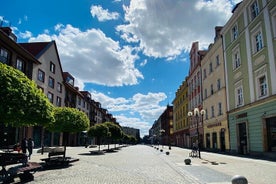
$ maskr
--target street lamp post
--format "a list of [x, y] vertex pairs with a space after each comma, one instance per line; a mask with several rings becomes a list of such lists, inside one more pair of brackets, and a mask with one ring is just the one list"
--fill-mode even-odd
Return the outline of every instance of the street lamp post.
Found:
[[200, 112], [199, 109], [200, 108], [194, 108], [194, 111], [193, 112], [191, 111], [188, 112], [188, 116], [190, 117], [194, 117], [192, 116], [196, 117], [197, 121], [197, 128], [196, 126], [197, 136], [198, 150], [198, 154], [199, 158], [201, 158], [200, 151], [201, 142], [199, 141], [201, 141], [199, 137], [198, 122], [199, 124], [199, 116], [200, 114], [203, 118], [204, 113], [205, 115], [205, 111], [203, 108]]

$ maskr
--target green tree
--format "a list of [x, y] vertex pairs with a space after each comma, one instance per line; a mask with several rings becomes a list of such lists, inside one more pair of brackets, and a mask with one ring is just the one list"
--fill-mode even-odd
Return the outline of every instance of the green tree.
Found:
[[[115, 142], [115, 148], [116, 146], [116, 141], [122, 138], [123, 134], [123, 132], [120, 126], [112, 122], [107, 122], [103, 123], [108, 127], [110, 133], [110, 137], [109, 138]], [[111, 142], [108, 142], [108, 150], [109, 148], [109, 143]]]
[[53, 106], [46, 97], [40, 89], [38, 89], [36, 84], [28, 78], [25, 74], [18, 70], [5, 64], [0, 63], [0, 111], [1, 123], [17, 127], [26, 126], [36, 125], [40, 125], [44, 126], [54, 121], [53, 112]]
[[55, 106], [54, 111], [55, 122], [52, 123], [46, 128], [53, 132], [62, 132], [64, 135], [65, 140], [64, 141], [64, 150], [66, 153], [66, 147], [69, 134], [70, 133], [77, 133], [88, 129], [90, 123], [89, 119], [85, 113], [75, 108], [63, 107], [56, 107]]
[[101, 140], [104, 138], [108, 137], [110, 135], [109, 128], [104, 124], [95, 124], [94, 126], [90, 127], [87, 133], [87, 134], [89, 137], [93, 137], [96, 138], [98, 143], [99, 149], [98, 151], [100, 151]]

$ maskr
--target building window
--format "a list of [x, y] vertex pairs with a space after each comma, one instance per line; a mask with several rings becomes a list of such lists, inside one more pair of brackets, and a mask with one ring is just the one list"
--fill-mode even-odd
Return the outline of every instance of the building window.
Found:
[[212, 143], [213, 143], [212, 147], [213, 149], [217, 149], [217, 134], [218, 133], [214, 132], [212, 134]]
[[204, 69], [203, 72], [204, 79], [206, 79], [207, 78], [206, 69]]
[[61, 93], [62, 93], [62, 84], [58, 82], [57, 85], [57, 91]]
[[16, 62], [16, 69], [20, 70], [20, 71], [24, 72], [24, 63], [21, 59], [17, 59]]
[[68, 76], [67, 75], [66, 81], [67, 83], [73, 86], [74, 86], [74, 79]]
[[8, 58], [9, 54], [7, 50], [2, 48], [0, 50], [0, 62], [7, 64], [8, 64]]
[[213, 71], [212, 61], [209, 65], [209, 73], [212, 73]]
[[217, 89], [220, 90], [221, 86], [221, 80], [219, 79], [217, 79]]
[[38, 73], [37, 78], [38, 80], [44, 83], [45, 79], [45, 74], [42, 70], [38, 69]]
[[55, 73], [55, 64], [51, 62], [50, 63], [50, 71], [53, 73]]
[[216, 66], [218, 67], [220, 64], [219, 55], [217, 55], [216, 58]]
[[262, 97], [267, 96], [268, 92], [267, 87], [267, 83], [266, 76], [262, 76], [258, 79], [259, 87], [259, 97]]
[[242, 87], [238, 87], [236, 90], [236, 103], [237, 107], [244, 105], [243, 104], [244, 99], [243, 98], [243, 91]]
[[206, 136], [206, 148], [210, 148], [210, 133], [207, 133]]
[[234, 49], [232, 56], [233, 60], [233, 68], [234, 70], [240, 67], [241, 66], [241, 62], [239, 49]]
[[61, 107], [61, 98], [57, 96], [56, 102], [56, 106]]
[[211, 116], [212, 118], [216, 116], [215, 115], [214, 106], [211, 106]]
[[251, 5], [250, 8], [251, 16], [251, 20], [252, 20], [257, 17], [257, 16], [259, 13], [259, 8], [257, 2], [258, 1], [254, 1]]
[[48, 85], [49, 87], [54, 88], [54, 84], [55, 82], [53, 78], [51, 77], [49, 77]]
[[212, 96], [214, 92], [213, 88], [213, 84], [211, 84], [210, 89], [211, 87], [210, 92], [210, 93]]
[[261, 32], [259, 32], [254, 36], [255, 38], [255, 48], [256, 52], [260, 51], [263, 47], [263, 43], [262, 36]]
[[205, 100], [207, 97], [207, 89], [204, 90]]
[[235, 26], [232, 28], [232, 41], [237, 39], [238, 35], [238, 29], [237, 25], [233, 25]]
[[222, 103], [218, 103], [218, 114], [219, 116], [222, 115]]
[[54, 95], [50, 92], [48, 92], [47, 96], [50, 102], [53, 103]]
[[208, 110], [206, 108], [205, 111], [206, 115], [205, 113], [205, 119], [208, 119]]
[[81, 106], [81, 99], [82, 98], [78, 97], [78, 105]]

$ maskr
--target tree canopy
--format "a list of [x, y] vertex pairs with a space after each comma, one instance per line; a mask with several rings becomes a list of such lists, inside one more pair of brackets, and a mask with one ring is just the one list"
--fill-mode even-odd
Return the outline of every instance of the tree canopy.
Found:
[[109, 127], [108, 129], [107, 125], [100, 123], [101, 124], [96, 124], [89, 128], [88, 132], [87, 130], [87, 134], [89, 137], [93, 137], [96, 138], [99, 146], [99, 152], [100, 150], [101, 140], [106, 137], [110, 136]]
[[117, 140], [122, 138], [123, 134], [122, 130], [120, 126], [112, 122], [105, 122], [104, 124], [108, 127], [110, 134], [110, 138], [114, 140]]
[[75, 108], [65, 107], [55, 107], [54, 110], [54, 114], [55, 122], [49, 125], [47, 128], [48, 129], [53, 132], [58, 132], [75, 133], [83, 131], [88, 129], [90, 122], [89, 118], [87, 116], [84, 112], [80, 111], [79, 110]]
[[0, 63], [0, 110], [1, 122], [10, 125], [17, 127], [23, 126], [40, 125], [44, 126], [49, 123], [54, 121], [53, 114], [53, 106], [48, 99], [41, 90], [37, 88], [37, 86], [34, 81], [30, 80], [25, 74], [18, 70], [5, 64]]

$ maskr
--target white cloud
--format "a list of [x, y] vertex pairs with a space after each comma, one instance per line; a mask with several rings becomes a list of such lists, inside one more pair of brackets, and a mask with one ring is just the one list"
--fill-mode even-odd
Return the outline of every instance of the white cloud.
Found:
[[59, 53], [64, 71], [67, 71], [84, 83], [85, 82], [89, 82], [103, 85], [114, 86], [131, 85], [138, 84], [138, 78], [143, 79], [143, 76], [134, 64], [138, 56], [132, 52], [134, 48], [127, 46], [120, 47], [119, 43], [107, 37], [101, 30], [95, 29], [90, 29], [83, 32], [76, 28], [70, 25], [65, 26], [58, 24], [55, 28], [58, 32], [58, 34], [49, 35], [44, 33], [29, 39], [30, 42], [39, 41], [48, 41], [55, 40], [57, 44]]
[[93, 99], [100, 102], [103, 108], [107, 108], [122, 126], [127, 126], [136, 128], [140, 129], [142, 135], [147, 134], [153, 123], [158, 117], [162, 114], [166, 107], [159, 104], [168, 97], [163, 93], [152, 93], [144, 94], [138, 93], [134, 95], [131, 99], [126, 99], [122, 97], [118, 98], [113, 98], [101, 93], [92, 90], [91, 94]]
[[102, 22], [103, 21], [111, 20], [115, 20], [119, 18], [119, 13], [117, 12], [109, 12], [108, 10], [104, 9], [100, 6], [91, 6], [90, 10], [91, 14], [93, 17], [97, 17], [98, 20]]
[[214, 30], [215, 26], [223, 26], [231, 15], [231, 9], [233, 4], [228, 0], [211, 0], [207, 1], [203, 0], [176, 0], [172, 1], [164, 0], [131, 0], [130, 5], [124, 7], [126, 24], [117, 26], [116, 30], [120, 33], [122, 38], [129, 42], [139, 43], [142, 50], [145, 55], [156, 57], [165, 57], [169, 59], [174, 58], [183, 51], [189, 51], [192, 42], [196, 41], [200, 41], [200, 46], [204, 46], [207, 47], [213, 40], [215, 34]]
[[19, 36], [24, 39], [28, 39], [32, 37], [32, 33], [29, 31], [25, 31], [24, 33], [22, 32], [19, 33]]

